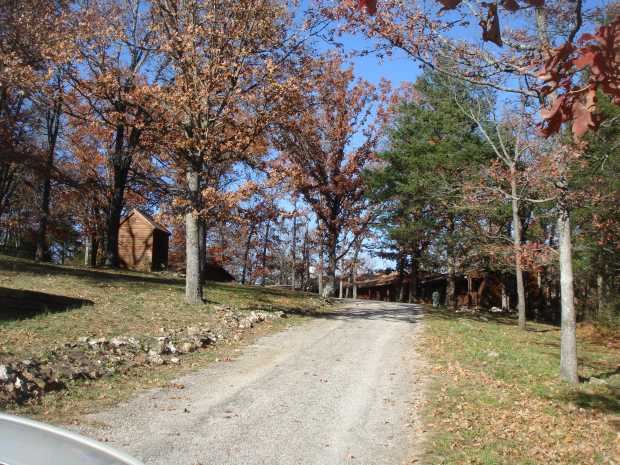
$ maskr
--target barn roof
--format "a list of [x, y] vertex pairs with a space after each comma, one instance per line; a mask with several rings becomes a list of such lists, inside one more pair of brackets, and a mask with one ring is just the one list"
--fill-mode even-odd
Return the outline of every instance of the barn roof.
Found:
[[122, 220], [120, 224], [121, 224], [128, 220], [132, 215], [136, 214], [142, 218], [153, 228], [161, 231], [169, 235], [172, 233], [164, 226], [156, 221], [149, 215], [141, 211], [134, 207], [131, 212]]

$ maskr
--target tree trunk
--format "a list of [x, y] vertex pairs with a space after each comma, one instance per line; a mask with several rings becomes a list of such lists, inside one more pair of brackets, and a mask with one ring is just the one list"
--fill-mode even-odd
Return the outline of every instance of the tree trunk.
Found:
[[308, 235], [308, 231], [307, 226], [304, 233], [304, 240], [302, 248], [303, 265], [303, 269], [301, 279], [301, 289], [306, 291], [307, 284], [310, 280], [310, 270], [309, 272], [310, 264], [310, 254], [308, 244], [309, 239]]
[[417, 297], [418, 270], [418, 263], [416, 254], [413, 250], [411, 254], [410, 273], [410, 279], [408, 297], [408, 303], [413, 303], [415, 298]]
[[261, 261], [262, 265], [262, 273], [261, 286], [265, 286], [266, 282], [266, 263], [268, 243], [269, 239], [270, 227], [270, 220], [268, 220], [266, 225], [265, 236], [263, 244], [262, 259]]
[[448, 257], [448, 273], [446, 291], [446, 297], [445, 301], [447, 307], [455, 309], [457, 304], [456, 299], [456, 282], [455, 271], [452, 257]]
[[119, 267], [118, 244], [118, 236], [119, 228], [122, 212], [124, 205], [124, 196], [129, 170], [132, 160], [131, 155], [124, 149], [125, 127], [121, 125], [116, 128], [114, 153], [110, 160], [110, 166], [113, 178], [111, 186], [110, 199], [108, 205], [106, 221], [106, 238], [105, 253], [106, 257], [105, 262], [105, 266], [115, 267]]
[[292, 243], [291, 251], [292, 253], [291, 281], [291, 289], [294, 290], [296, 289], [296, 260], [297, 226], [297, 220], [296, 222], [297, 217], [295, 216], [293, 219]]
[[199, 173], [190, 167], [187, 172], [187, 179], [188, 189], [191, 199], [191, 210], [186, 213], [186, 280], [185, 299], [186, 303], [193, 305], [203, 303], [203, 291], [200, 273], [200, 240], [201, 242], [198, 212], [200, 209], [199, 199], [200, 193]]
[[339, 279], [339, 298], [342, 299], [343, 297], [343, 282], [342, 275]]
[[90, 266], [90, 260], [91, 262], [90, 255], [91, 251], [90, 238], [86, 238], [84, 244], [84, 266]]
[[48, 109], [46, 117], [48, 148], [47, 157], [44, 172], [42, 195], [40, 208], [41, 212], [37, 234], [35, 258], [36, 261], [50, 261], [50, 256], [47, 241], [47, 229], [50, 210], [51, 184], [51, 176], [53, 167], [62, 111], [62, 103], [59, 97], [54, 102], [53, 108]]
[[362, 245], [356, 245], [354, 252], [353, 260], [352, 265], [351, 272], [352, 294], [352, 299], [357, 299], [357, 274], [358, 258], [361, 246]]
[[398, 267], [399, 279], [399, 287], [398, 302], [403, 302], [404, 300], [405, 287], [404, 283], [404, 279], [405, 271], [404, 273], [405, 261], [405, 257], [403, 252], [399, 251]]
[[600, 321], [605, 314], [605, 285], [603, 273], [599, 269], [596, 278], [596, 284], [597, 306], [597, 312], [596, 319]]
[[501, 289], [501, 305], [502, 311], [509, 311], [510, 307], [509, 297], [506, 291], [506, 286], [504, 282], [503, 283], [504, 279], [502, 276]]
[[324, 251], [324, 246], [323, 241], [321, 241], [319, 257], [318, 276], [318, 292], [320, 296], [323, 296], [323, 273]]
[[252, 237], [254, 233], [255, 229], [255, 225], [256, 224], [252, 223], [249, 230], [245, 246], [244, 259], [243, 267], [242, 272], [241, 284], [246, 284], [246, 275], [248, 267], [249, 250], [250, 248]]
[[447, 257], [448, 273], [446, 291], [445, 305], [450, 308], [456, 309], [457, 304], [456, 297], [456, 285], [454, 248], [452, 243], [452, 239], [454, 230], [454, 222], [452, 218], [449, 220], [448, 229], [450, 233], [448, 238], [447, 249]]
[[560, 266], [561, 317], [561, 341], [560, 374], [561, 378], [570, 383], [578, 383], [576, 339], [576, 316], [574, 302], [574, 293], [572, 259], [572, 251], [570, 217], [569, 211], [561, 200], [560, 205], [558, 223]]
[[99, 240], [94, 234], [90, 239], [89, 243], [90, 253], [90, 267], [95, 268], [97, 265], [97, 258], [99, 247]]
[[513, 245], [515, 260], [515, 270], [517, 285], [517, 297], [518, 323], [519, 327], [524, 330], [526, 329], [526, 317], [525, 292], [522, 267], [521, 244], [522, 240], [521, 233], [521, 221], [519, 215], [519, 205], [517, 187], [516, 168], [513, 164], [510, 168], [511, 177], [512, 211], [513, 235]]
[[328, 236], [327, 251], [328, 256], [327, 277], [327, 281], [326, 285], [323, 290], [323, 297], [332, 297], [335, 293], [336, 278], [337, 256], [336, 244], [337, 238], [337, 234], [331, 230]]

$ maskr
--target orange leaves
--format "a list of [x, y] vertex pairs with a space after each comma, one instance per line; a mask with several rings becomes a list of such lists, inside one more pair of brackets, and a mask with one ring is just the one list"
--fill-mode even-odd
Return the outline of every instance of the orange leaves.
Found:
[[[299, 103], [298, 110], [282, 121], [274, 142], [281, 154], [277, 170], [285, 173], [292, 188], [303, 197], [332, 236], [339, 236], [342, 232], [355, 230], [364, 220], [367, 207], [362, 176], [362, 172], [374, 158], [374, 152], [379, 131], [370, 123], [371, 110], [381, 99], [374, 86], [364, 81], [355, 81], [351, 70], [343, 68], [339, 58], [325, 58], [312, 61], [312, 69], [296, 98]], [[353, 144], [352, 140], [356, 134], [361, 136], [361, 142]]]

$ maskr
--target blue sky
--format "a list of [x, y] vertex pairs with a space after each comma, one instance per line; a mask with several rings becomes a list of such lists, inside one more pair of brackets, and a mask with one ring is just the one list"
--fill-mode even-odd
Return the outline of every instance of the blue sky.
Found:
[[[388, 79], [392, 84], [392, 88], [398, 88], [402, 82], [414, 82], [422, 71], [420, 65], [401, 51], [395, 50], [392, 56], [379, 59], [376, 55], [370, 54], [363, 56], [356, 56], [350, 59], [353, 66], [356, 77], [364, 79], [374, 84], [378, 84], [382, 78]], [[343, 43], [345, 52], [357, 51], [372, 47], [373, 41], [360, 34], [355, 36], [349, 35], [339, 38], [339, 41]], [[454, 32], [454, 38], [467, 34], [473, 34], [477, 37], [482, 36], [479, 27], [475, 22], [469, 26]], [[589, 9], [593, 7], [599, 7], [609, 4], [611, 0], [585, 0], [583, 9]], [[373, 265], [379, 268], [391, 265], [389, 261], [373, 258]], [[333, 49], [333, 44], [325, 43], [317, 43], [318, 51], [328, 51]], [[307, 6], [313, 0], [302, 0], [300, 10]], [[495, 48], [495, 44], [487, 43], [484, 47]], [[585, 26], [581, 32], [586, 32], [589, 28]], [[359, 139], [355, 137], [353, 144], [357, 143]], [[381, 0], [378, 0], [378, 7], [381, 8]], [[500, 97], [500, 101], [505, 100]]]

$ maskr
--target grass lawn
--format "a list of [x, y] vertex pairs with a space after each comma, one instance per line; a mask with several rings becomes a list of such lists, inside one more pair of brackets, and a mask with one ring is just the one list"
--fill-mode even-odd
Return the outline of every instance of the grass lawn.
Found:
[[[44, 354], [54, 346], [86, 336], [99, 337], [157, 335], [161, 328], [181, 328], [201, 323], [216, 325], [226, 307], [239, 311], [318, 310], [324, 305], [323, 301], [312, 295], [281, 290], [231, 284], [209, 283], [205, 286], [206, 305], [192, 306], [183, 303], [184, 280], [173, 275], [92, 269], [45, 264], [0, 255], [0, 361], [5, 357], [27, 358]], [[125, 374], [94, 381], [77, 381], [66, 390], [47, 395], [41, 404], [15, 408], [18, 412], [56, 422], [70, 422], [81, 413], [95, 410], [122, 400], [140, 388], [164, 385], [181, 373], [202, 367], [217, 358], [226, 359], [235, 355], [243, 345], [258, 335], [301, 321], [301, 316], [265, 322], [254, 329], [207, 350], [187, 355], [180, 366], [147, 367]]]
[[519, 330], [514, 319], [489, 315], [479, 316], [435, 310], [428, 312], [422, 349], [426, 353], [432, 375], [428, 390], [425, 419], [428, 440], [426, 464], [532, 465], [547, 464], [562, 465], [615, 464], [620, 456], [620, 386], [618, 382], [620, 365], [620, 334], [609, 334], [605, 337], [595, 337], [597, 332], [582, 330], [578, 348], [580, 376], [611, 380], [610, 384], [583, 383], [575, 387], [559, 381], [559, 327], [529, 323], [527, 332]]

